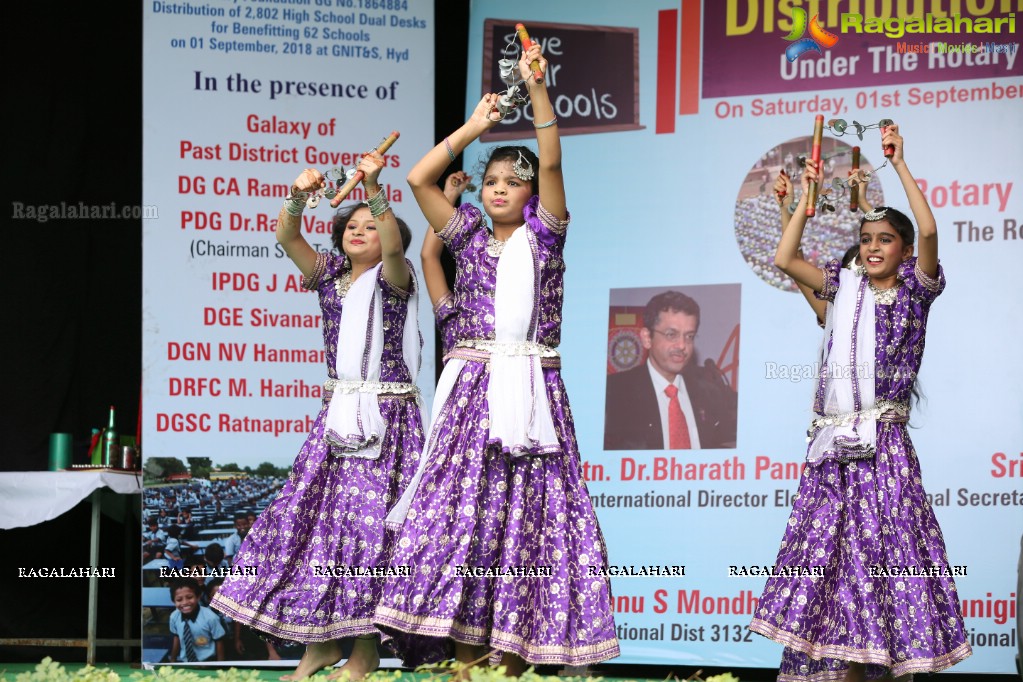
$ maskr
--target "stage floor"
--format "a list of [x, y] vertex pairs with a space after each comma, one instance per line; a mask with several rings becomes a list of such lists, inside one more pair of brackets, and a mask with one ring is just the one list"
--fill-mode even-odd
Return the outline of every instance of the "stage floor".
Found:
[[[244, 661], [236, 661], [217, 664], [159, 664], [155, 667], [165, 668], [190, 669], [197, 677], [216, 679], [218, 671], [232, 667], [256, 671], [259, 682], [276, 682], [282, 674], [291, 669], [292, 662]], [[607, 682], [682, 682], [698, 671], [688, 666], [669, 671], [659, 666], [655, 669], [640, 665], [639, 675], [628, 675], [624, 665], [621, 670], [607, 669], [592, 672], [594, 677]], [[944, 672], [926, 678], [930, 680], [938, 679], [953, 682], [1015, 682], [1021, 678], [1016, 675], [983, 675], [964, 673]], [[122, 680], [130, 680], [134, 674], [145, 673], [144, 682], [158, 679], [151, 669], [142, 667], [140, 663], [100, 663], [95, 667], [114, 673]], [[743, 682], [775, 682], [777, 671], [745, 668], [730, 671]], [[17, 674], [32, 672], [39, 663], [0, 663], [0, 682], [15, 682]], [[421, 682], [447, 680], [447, 676], [407, 672], [399, 676], [391, 677], [389, 682]], [[72, 674], [86, 667], [84, 663], [60, 663], [67, 673]], [[703, 668], [700, 678], [704, 679], [728, 671], [717, 668]], [[381, 670], [396, 670], [384, 661]], [[321, 672], [313, 679], [324, 680], [326, 676]]]

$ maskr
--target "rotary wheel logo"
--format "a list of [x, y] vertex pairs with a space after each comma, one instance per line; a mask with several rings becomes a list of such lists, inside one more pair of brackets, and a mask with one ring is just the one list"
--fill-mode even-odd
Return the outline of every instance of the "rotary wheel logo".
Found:
[[[819, 25], [817, 14], [807, 25], [807, 11], [800, 7], [792, 7], [792, 28], [790, 34], [783, 39], [792, 43], [786, 48], [785, 53], [789, 62], [793, 62], [803, 54], [809, 51], [813, 51], [823, 55], [822, 47], [831, 49], [838, 41], [838, 36], [827, 31]], [[809, 27], [810, 37], [804, 38], [804, 36]]]
[[609, 341], [608, 356], [611, 367], [617, 372], [625, 371], [638, 365], [642, 357], [642, 348], [639, 336], [635, 329], [620, 329], [613, 333]]

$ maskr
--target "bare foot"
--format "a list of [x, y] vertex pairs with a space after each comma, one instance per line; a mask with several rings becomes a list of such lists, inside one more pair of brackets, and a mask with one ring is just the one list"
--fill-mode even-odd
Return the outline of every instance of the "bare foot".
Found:
[[519, 656], [508, 652], [504, 652], [500, 664], [505, 667], [507, 676], [512, 677], [519, 677], [525, 672], [527, 665], [525, 661]]
[[347, 679], [353, 682], [357, 682], [378, 668], [380, 661], [377, 645], [379, 639], [375, 636], [370, 637], [359, 637], [355, 639], [351, 655], [345, 664], [329, 675], [326, 679], [331, 680]]
[[471, 667], [484, 666], [489, 655], [487, 647], [467, 644], [455, 641], [454, 645], [455, 651], [455, 658], [458, 664], [452, 677], [453, 682], [467, 682], [471, 676]]
[[865, 679], [865, 664], [850, 662], [849, 667], [844, 678], [844, 682], [863, 682]]
[[339, 640], [308, 644], [298, 666], [294, 672], [280, 677], [279, 679], [285, 682], [297, 682], [313, 675], [321, 669], [336, 664], [341, 658], [342, 652]]

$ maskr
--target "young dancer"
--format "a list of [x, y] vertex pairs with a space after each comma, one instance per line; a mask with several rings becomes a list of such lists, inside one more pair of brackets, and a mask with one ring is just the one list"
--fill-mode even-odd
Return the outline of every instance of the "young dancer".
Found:
[[454, 344], [439, 382], [427, 450], [416, 479], [387, 521], [404, 523], [397, 536], [392, 564], [413, 566], [413, 580], [387, 582], [375, 620], [408, 664], [447, 658], [452, 643], [456, 661], [467, 663], [489, 657], [515, 675], [529, 664], [587, 664], [616, 657], [619, 651], [611, 608], [609, 582], [598, 569], [606, 565], [606, 549], [581, 472], [581, 462], [557, 353], [563, 299], [564, 245], [568, 223], [557, 124], [545, 86], [534, 81], [529, 65], [534, 59], [547, 70], [538, 45], [523, 53], [518, 66], [527, 84], [536, 130], [539, 159], [527, 147], [498, 147], [489, 156], [482, 179], [481, 199], [490, 227], [479, 208], [465, 202], [455, 211], [435, 183], [456, 154], [498, 122], [497, 95], [485, 94], [468, 121], [420, 160], [407, 176], [417, 202], [456, 260]]
[[374, 150], [359, 162], [368, 201], [340, 211], [335, 217], [333, 241], [340, 254], [316, 252], [301, 235], [300, 224], [306, 193], [322, 187], [325, 179], [317, 170], [306, 169], [296, 180], [278, 221], [277, 239], [303, 275], [303, 287], [319, 292], [328, 374], [323, 405], [285, 485], [243, 541], [233, 565], [255, 568], [255, 576], [230, 576], [212, 601], [214, 608], [277, 639], [308, 644], [297, 671], [281, 679], [299, 680], [341, 660], [341, 639], [357, 637], [349, 660], [334, 676], [347, 671], [355, 681], [379, 665], [373, 614], [385, 577], [366, 575], [368, 570], [386, 568], [390, 540], [382, 521], [414, 473], [425, 434], [415, 383], [420, 361], [421, 339], [418, 328], [416, 281], [404, 253], [412, 237], [406, 226], [393, 215], [377, 179], [384, 159]]
[[[898, 126], [892, 125], [883, 134], [882, 143], [895, 145], [891, 162], [900, 179], [919, 230], [918, 256], [914, 257], [913, 222], [891, 207], [880, 207], [864, 216], [860, 230], [860, 258], [865, 274], [843, 268], [837, 259], [818, 269], [796, 255], [806, 220], [806, 188], [809, 180], [821, 180], [817, 167], [809, 161], [803, 177], [804, 195], [780, 241], [775, 260], [779, 268], [832, 303], [828, 310], [821, 375], [816, 393], [808, 461], [775, 564], [783, 567], [823, 567], [822, 577], [769, 577], [750, 629], [785, 645], [778, 680], [865, 680], [890, 676], [904, 681], [916, 673], [947, 669], [971, 654], [940, 528], [922, 487], [919, 463], [907, 430], [911, 395], [922, 356], [929, 309], [946, 284], [938, 259], [937, 228], [931, 210], [905, 162]], [[906, 571], [927, 571], [926, 577], [906, 577]]]

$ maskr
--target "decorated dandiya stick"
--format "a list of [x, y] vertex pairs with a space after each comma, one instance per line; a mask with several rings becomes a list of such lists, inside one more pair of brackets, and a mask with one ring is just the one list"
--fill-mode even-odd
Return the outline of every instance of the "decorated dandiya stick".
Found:
[[854, 146], [852, 149], [852, 177], [856, 179], [855, 183], [850, 186], [850, 203], [849, 205], [850, 211], [855, 212], [858, 208], [858, 197], [859, 189], [858, 182], [859, 178], [858, 175], [860, 168], [860, 147]]
[[[811, 159], [814, 163], [816, 171], [819, 173], [821, 169], [821, 151], [824, 120], [824, 115], [818, 114], [815, 118], [815, 124], [813, 138], [813, 144], [811, 152]], [[818, 191], [818, 183], [815, 181], [810, 181], [808, 188], [807, 197], [806, 216], [811, 217], [815, 216]]]
[[[357, 170], [338, 190], [336, 195], [330, 202], [331, 208], [336, 208], [347, 196], [363, 179], [365, 175], [362, 170]], [[395, 130], [379, 144], [375, 147], [374, 151], [384, 154], [400, 136], [400, 132]]]
[[[534, 44], [526, 29], [522, 23], [517, 23], [515, 27], [525, 52]], [[532, 70], [535, 82], [539, 84], [543, 82], [543, 75], [540, 69], [538, 60], [533, 60], [530, 65], [530, 69]]]
[[[890, 119], [882, 119], [879, 123], [879, 125], [882, 135], [887, 131], [888, 127], [894, 125], [894, 121]], [[890, 158], [894, 155], [895, 149], [894, 144], [883, 145], [883, 153], [886, 158]]]

